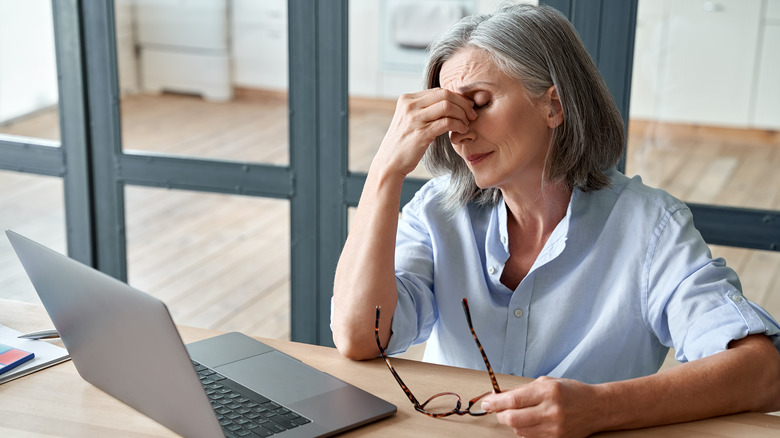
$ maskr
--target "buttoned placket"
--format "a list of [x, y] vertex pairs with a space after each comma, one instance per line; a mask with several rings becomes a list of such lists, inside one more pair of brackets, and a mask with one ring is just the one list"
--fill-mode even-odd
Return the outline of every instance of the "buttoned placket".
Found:
[[[530, 319], [530, 305], [533, 298], [536, 277], [539, 269], [560, 255], [565, 247], [571, 203], [566, 216], [556, 228], [551, 235], [526, 276], [512, 293], [507, 310], [507, 323], [506, 328], [503, 361], [501, 367], [501, 372], [507, 373], [512, 370], [525, 369], [525, 359], [529, 335]], [[509, 253], [505, 215], [502, 219], [500, 240], [506, 252], [508, 259]]]

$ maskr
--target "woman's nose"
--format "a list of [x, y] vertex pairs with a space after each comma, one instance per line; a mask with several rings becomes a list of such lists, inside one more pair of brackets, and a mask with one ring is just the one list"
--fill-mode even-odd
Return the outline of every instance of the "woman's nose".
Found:
[[470, 123], [465, 133], [461, 133], [456, 131], [450, 131], [449, 136], [451, 143], [456, 144], [460, 144], [465, 142], [472, 141], [476, 138], [476, 133], [473, 127]]

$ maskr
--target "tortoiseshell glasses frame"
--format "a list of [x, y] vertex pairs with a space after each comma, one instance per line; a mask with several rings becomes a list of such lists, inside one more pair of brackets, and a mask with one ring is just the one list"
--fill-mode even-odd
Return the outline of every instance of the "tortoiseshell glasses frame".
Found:
[[[465, 410], [461, 409], [462, 403], [460, 396], [458, 394], [450, 392], [443, 392], [434, 395], [421, 404], [406, 385], [395, 370], [390, 361], [381, 343], [379, 335], [380, 306], [376, 306], [375, 334], [377, 345], [382, 356], [392, 374], [417, 411], [431, 417], [438, 418], [453, 415], [466, 415], [479, 416], [487, 414], [489, 412], [472, 412], [471, 409], [478, 401], [491, 392], [486, 392], [470, 400]], [[484, 350], [474, 330], [467, 301], [464, 297], [462, 304], [469, 328], [486, 365], [494, 392], [499, 394], [501, 391], [494, 373]], [[443, 396], [450, 396], [455, 398], [456, 402], [455, 406], [452, 410], [440, 412], [431, 412], [425, 409], [433, 400]]]

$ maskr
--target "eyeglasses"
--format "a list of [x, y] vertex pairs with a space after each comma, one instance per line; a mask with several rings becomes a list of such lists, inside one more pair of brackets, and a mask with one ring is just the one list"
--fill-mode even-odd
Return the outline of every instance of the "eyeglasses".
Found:
[[[458, 394], [450, 392], [443, 392], [434, 395], [421, 404], [418, 401], [411, 391], [402, 380], [393, 367], [381, 344], [379, 334], [379, 328], [380, 312], [381, 306], [377, 306], [376, 311], [375, 334], [377, 345], [382, 356], [392, 374], [417, 411], [431, 417], [438, 418], [453, 415], [465, 415], [480, 416], [489, 413], [484, 411], [472, 412], [472, 407], [481, 399], [491, 393], [489, 392], [484, 393], [470, 400], [465, 410], [461, 409], [462, 403], [460, 396]], [[468, 325], [479, 350], [483, 358], [489, 374], [494, 392], [499, 394], [501, 391], [494, 373], [486, 355], [473, 327], [467, 300], [464, 298], [462, 302]], [[451, 406], [452, 401], [456, 402], [451, 410], [449, 407], [442, 408], [437, 406]], [[425, 408], [434, 405], [438, 407]], [[451, 401], [447, 402], [448, 397]]]

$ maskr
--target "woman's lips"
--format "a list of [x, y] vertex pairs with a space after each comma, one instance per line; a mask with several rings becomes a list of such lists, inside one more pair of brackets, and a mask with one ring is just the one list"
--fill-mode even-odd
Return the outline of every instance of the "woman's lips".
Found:
[[475, 165], [479, 163], [492, 153], [493, 152], [489, 152], [487, 153], [473, 154], [466, 157], [467, 161], [472, 165]]

